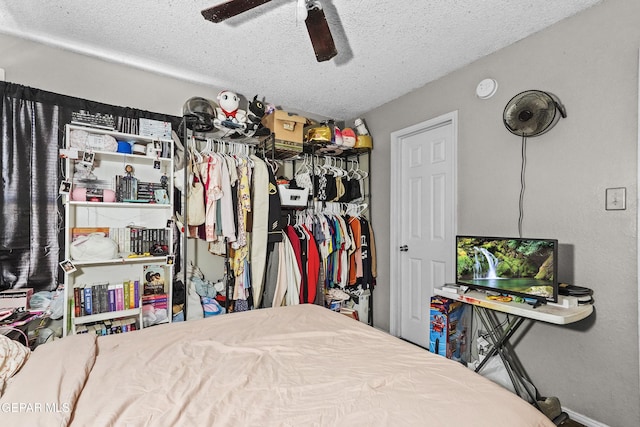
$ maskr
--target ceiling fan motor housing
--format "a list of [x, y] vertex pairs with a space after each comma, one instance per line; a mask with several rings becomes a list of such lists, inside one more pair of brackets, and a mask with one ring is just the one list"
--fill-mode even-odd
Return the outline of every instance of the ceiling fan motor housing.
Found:
[[566, 118], [566, 110], [557, 97], [551, 93], [539, 90], [528, 90], [515, 95], [507, 104], [503, 113], [503, 121], [507, 130], [516, 135], [526, 137], [538, 136], [547, 132], [556, 125], [560, 118]]

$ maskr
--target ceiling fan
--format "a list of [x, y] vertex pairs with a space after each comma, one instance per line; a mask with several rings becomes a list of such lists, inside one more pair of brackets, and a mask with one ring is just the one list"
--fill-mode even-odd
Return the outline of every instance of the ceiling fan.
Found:
[[[325, 14], [319, 1], [307, 0], [297, 0], [299, 11], [305, 21], [308, 33], [318, 62], [326, 61], [337, 55], [335, 44], [326, 19]], [[215, 23], [221, 22], [227, 19], [238, 15], [271, 1], [272, 0], [229, 0], [225, 2], [201, 11], [204, 18]]]

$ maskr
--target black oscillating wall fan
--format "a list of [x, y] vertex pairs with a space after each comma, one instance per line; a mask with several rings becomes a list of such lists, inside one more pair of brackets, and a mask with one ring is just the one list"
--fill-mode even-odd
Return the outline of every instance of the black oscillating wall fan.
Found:
[[556, 125], [560, 118], [566, 118], [566, 111], [564, 107], [557, 98], [553, 94], [539, 90], [529, 90], [520, 93], [513, 97], [507, 104], [504, 110], [503, 119], [506, 128], [513, 134], [524, 137], [534, 137], [544, 134]]
[[[301, 0], [297, 0], [300, 13], [302, 13], [313, 48], [318, 62], [326, 61], [337, 55], [335, 44], [320, 1]], [[230, 0], [225, 2], [201, 11], [204, 18], [214, 23], [218, 23], [235, 16], [267, 3], [272, 0]]]
[[526, 163], [526, 143], [528, 137], [535, 137], [546, 133], [556, 125], [560, 118], [566, 118], [566, 109], [553, 94], [539, 90], [528, 90], [515, 95], [507, 104], [503, 113], [503, 122], [508, 131], [522, 138], [521, 190], [519, 200], [519, 208], [518, 227], [519, 237], [522, 237], [522, 226], [524, 211], [525, 175]]

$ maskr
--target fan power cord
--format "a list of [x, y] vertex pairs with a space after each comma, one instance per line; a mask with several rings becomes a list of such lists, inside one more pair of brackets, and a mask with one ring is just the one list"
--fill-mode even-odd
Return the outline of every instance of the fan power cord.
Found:
[[521, 180], [521, 187], [519, 199], [519, 206], [518, 229], [519, 237], [522, 238], [522, 226], [524, 210], [524, 204], [525, 182], [526, 160], [526, 142], [527, 140], [525, 134], [523, 133], [522, 137], [522, 141], [521, 156], [522, 158], [520, 182]]

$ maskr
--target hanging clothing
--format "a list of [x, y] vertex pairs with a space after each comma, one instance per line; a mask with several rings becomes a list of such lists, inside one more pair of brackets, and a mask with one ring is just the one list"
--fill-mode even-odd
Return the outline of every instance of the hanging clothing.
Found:
[[256, 308], [265, 308], [272, 307], [276, 288], [276, 284], [278, 280], [279, 250], [280, 242], [272, 242], [268, 244], [267, 253], [268, 251], [267, 265], [265, 275], [265, 283], [263, 289], [262, 305], [256, 305]]
[[300, 302], [312, 303], [311, 304], [315, 303], [317, 291], [317, 287], [320, 267], [320, 259], [318, 249], [314, 238], [312, 234], [306, 226], [307, 225], [301, 225], [306, 233], [307, 241], [307, 263], [306, 267], [307, 275], [307, 296], [305, 300]]
[[283, 224], [281, 214], [281, 201], [276, 179], [273, 171], [270, 166], [268, 169], [269, 181], [268, 191], [269, 195], [268, 222], [269, 227], [268, 232], [268, 242], [278, 242], [282, 241], [282, 234]]
[[[301, 242], [293, 226], [287, 225], [284, 229], [285, 234], [291, 246], [298, 271], [302, 272]], [[302, 273], [299, 280], [296, 284], [299, 290], [302, 285]]]
[[251, 210], [250, 179], [250, 170], [248, 161], [244, 158], [238, 156], [237, 160], [238, 164], [237, 169], [238, 178], [237, 197], [237, 213], [236, 217], [238, 222], [236, 227], [237, 231], [237, 241], [232, 243], [232, 247], [235, 249], [242, 247], [246, 245], [246, 227], [248, 214]]
[[210, 153], [203, 157], [202, 162], [198, 165], [200, 176], [204, 186], [205, 210], [205, 221], [204, 226], [205, 240], [209, 242], [217, 240], [216, 232], [217, 206], [217, 201], [223, 196], [222, 189], [222, 176], [220, 162], [217, 157]]
[[369, 224], [365, 217], [360, 217], [361, 231], [361, 244], [362, 274], [359, 278], [358, 284], [362, 285], [363, 289], [369, 289], [372, 285], [371, 257], [369, 244], [370, 244]]
[[357, 285], [357, 277], [362, 277], [362, 265], [361, 242], [361, 225], [360, 221], [357, 217], [351, 216], [348, 219], [348, 224], [352, 231], [355, 246], [353, 252], [350, 257], [349, 272], [349, 285]]
[[279, 245], [279, 255], [278, 278], [272, 306], [276, 307], [284, 305], [295, 305], [299, 304], [299, 290], [298, 285], [301, 279], [301, 274], [297, 262], [293, 248], [290, 241], [283, 230], [283, 239]]
[[263, 160], [252, 154], [250, 158], [254, 163], [252, 183], [252, 214], [253, 218], [252, 225], [252, 244], [250, 250], [252, 285], [255, 305], [260, 306], [262, 297], [263, 281], [267, 258], [267, 244], [269, 228], [269, 184], [270, 184], [268, 171], [269, 167]]
[[222, 189], [222, 196], [220, 200], [221, 227], [222, 235], [229, 242], [236, 242], [236, 227], [235, 227], [232, 190], [232, 182], [226, 156], [219, 156], [222, 162], [221, 165], [222, 179], [221, 183]]

